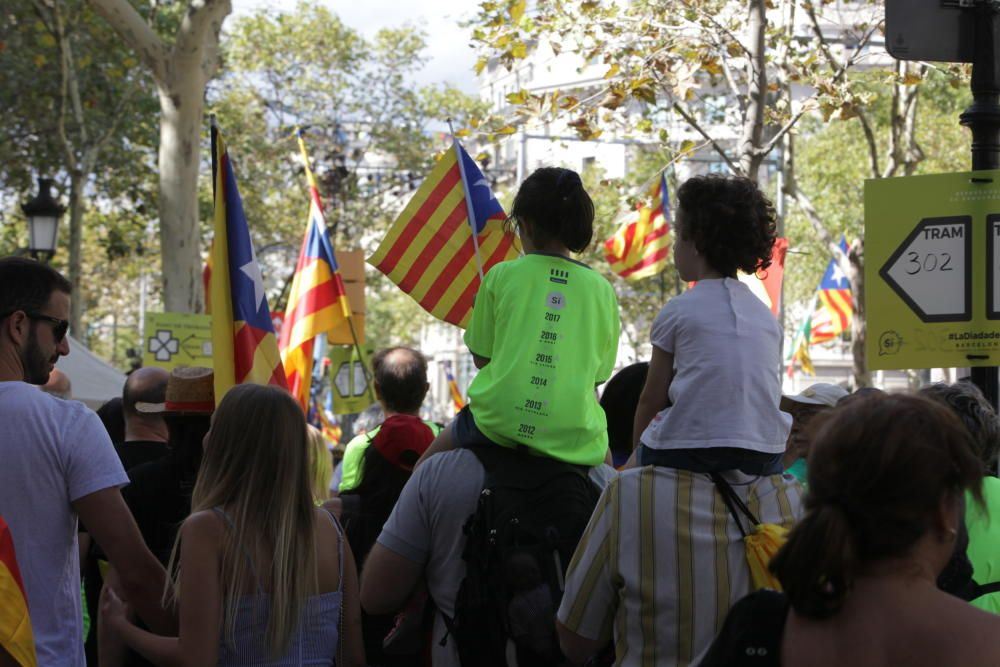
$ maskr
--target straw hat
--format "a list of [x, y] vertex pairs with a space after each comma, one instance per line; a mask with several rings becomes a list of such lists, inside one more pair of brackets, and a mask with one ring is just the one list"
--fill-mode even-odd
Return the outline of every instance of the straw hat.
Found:
[[214, 389], [214, 374], [212, 369], [201, 367], [182, 367], [171, 370], [166, 389], [165, 403], [136, 402], [136, 412], [147, 414], [182, 415], [209, 415], [215, 410]]

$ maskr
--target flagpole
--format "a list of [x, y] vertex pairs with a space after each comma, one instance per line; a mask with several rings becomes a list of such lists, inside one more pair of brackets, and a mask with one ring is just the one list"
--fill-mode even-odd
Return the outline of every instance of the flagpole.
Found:
[[453, 146], [460, 172], [465, 196], [468, 217], [471, 230], [476, 262], [481, 285], [484, 280], [484, 275], [478, 239], [478, 232], [476, 224], [475, 213], [470, 190], [466, 175], [464, 163], [458, 141], [455, 136], [452, 121], [449, 117], [448, 122], [449, 130], [452, 136]]
[[218, 126], [215, 114], [210, 114], [210, 141], [212, 161], [211, 160], [212, 176], [213, 198], [214, 203], [216, 194], [216, 185], [218, 164], [217, 163], [217, 153], [216, 149], [217, 145]]
[[[346, 306], [346, 318], [354, 345], [362, 364], [362, 369], [365, 376], [369, 396], [373, 404], [376, 400], [373, 389], [373, 377], [368, 368], [368, 362], [362, 348], [355, 328], [353, 314], [346, 291], [343, 296]], [[310, 187], [319, 190], [313, 174], [307, 148], [304, 141], [304, 130], [300, 127], [296, 127], [296, 135], [303, 160], [308, 183]], [[324, 233], [329, 235], [328, 229], [324, 229]], [[310, 200], [312, 203], [312, 192], [310, 192]]]

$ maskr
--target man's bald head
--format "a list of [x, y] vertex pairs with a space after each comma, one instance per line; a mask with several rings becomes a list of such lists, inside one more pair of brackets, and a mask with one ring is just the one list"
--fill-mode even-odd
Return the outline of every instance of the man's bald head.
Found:
[[138, 413], [135, 406], [137, 402], [158, 403], [164, 403], [169, 375], [167, 370], [157, 367], [144, 367], [136, 370], [130, 374], [125, 383], [123, 393], [123, 408], [126, 420], [135, 417], [145, 416]]
[[429, 387], [427, 380], [427, 363], [424, 355], [415, 349], [404, 347], [394, 347], [381, 350], [374, 355], [372, 360], [376, 390], [387, 412], [409, 414], [418, 414]]

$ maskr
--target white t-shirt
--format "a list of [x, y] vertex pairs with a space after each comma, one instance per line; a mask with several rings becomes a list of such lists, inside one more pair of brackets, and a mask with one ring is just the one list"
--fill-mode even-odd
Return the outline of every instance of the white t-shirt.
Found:
[[670, 300], [654, 320], [651, 336], [652, 345], [674, 355], [674, 374], [668, 393], [671, 405], [658, 413], [641, 436], [641, 442], [652, 449], [691, 449], [717, 447], [732, 447], [777, 454], [784, 451], [792, 419], [791, 415], [780, 411], [780, 328], [770, 310], [740, 281], [729, 278], [701, 280], [693, 288]]
[[101, 489], [124, 486], [128, 479], [109, 438], [96, 414], [78, 402], [58, 399], [22, 382], [0, 382], [0, 463], [0, 512], [10, 528], [27, 597], [39, 665], [84, 667], [85, 663], [83, 643], [79, 559], [77, 537], [77, 516], [70, 503]]

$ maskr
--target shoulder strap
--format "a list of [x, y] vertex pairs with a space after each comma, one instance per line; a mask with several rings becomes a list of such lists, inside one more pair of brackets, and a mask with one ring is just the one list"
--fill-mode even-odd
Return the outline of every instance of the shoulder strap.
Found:
[[344, 559], [344, 548], [345, 536], [343, 530], [335, 516], [329, 511], [324, 509], [323, 512], [329, 519], [332, 523], [338, 535], [339, 572], [338, 586], [340, 591], [343, 591]]
[[481, 463], [485, 471], [484, 488], [489, 488], [498, 483], [528, 489], [537, 487], [557, 475], [568, 473], [574, 474], [588, 481], [587, 467], [572, 464], [547, 456], [537, 456], [524, 451], [495, 444], [484, 444], [467, 447]]
[[1000, 592], [1000, 581], [994, 582], [978, 585], [974, 590], [973, 597], [969, 599], [970, 602], [983, 596], [995, 593]]
[[720, 473], [716, 472], [709, 473], [713, 481], [727, 507], [734, 519], [743, 537], [747, 536], [748, 532], [743, 526], [739, 514], [741, 513], [751, 522], [750, 531], [761, 522], [758, 519], [749, 508], [742, 500], [729, 483]]

